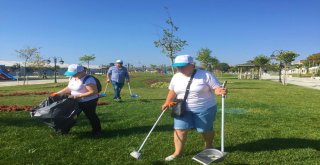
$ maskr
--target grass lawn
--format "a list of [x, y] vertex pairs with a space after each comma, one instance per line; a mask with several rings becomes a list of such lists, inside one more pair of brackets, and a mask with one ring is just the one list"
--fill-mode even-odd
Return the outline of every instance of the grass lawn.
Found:
[[[167, 88], [150, 88], [151, 83], [159, 81], [170, 81], [170, 76], [155, 74], [133, 74], [131, 84], [132, 92], [141, 95], [138, 99], [130, 98], [127, 85], [123, 90], [123, 103], [112, 102], [112, 89], [109, 85], [108, 96], [100, 99], [100, 101], [107, 101], [112, 104], [98, 106], [97, 112], [102, 124], [103, 134], [101, 138], [93, 138], [89, 136], [90, 126], [83, 113], [79, 118], [77, 123], [68, 135], [59, 136], [54, 133], [52, 129], [31, 118], [28, 112], [0, 112], [0, 164], [166, 164], [163, 159], [173, 152], [172, 125], [173, 121], [168, 111], [163, 117], [142, 150], [142, 160], [136, 160], [129, 155], [133, 150], [138, 148], [160, 114], [160, 108], [167, 94]], [[219, 77], [220, 81], [228, 80], [229, 95], [226, 100], [225, 151], [229, 152], [225, 160], [218, 164], [317, 164], [320, 160], [320, 106], [319, 102], [320, 91], [291, 85], [284, 86], [276, 82], [260, 80], [240, 80], [230, 77]], [[183, 157], [168, 164], [199, 164], [191, 159], [194, 155], [202, 150], [203, 144], [200, 134], [192, 130], [188, 137]], [[17, 92], [38, 91], [59, 91], [66, 83], [56, 84], [34, 85], [10, 87], [0, 87], [1, 94]], [[30, 96], [14, 96], [0, 97], [0, 105], [36, 105], [47, 97], [43, 95], [32, 95]], [[216, 131], [215, 144], [220, 149], [220, 119], [221, 115], [219, 110], [215, 124]], [[218, 97], [218, 107], [221, 107], [221, 97]]]

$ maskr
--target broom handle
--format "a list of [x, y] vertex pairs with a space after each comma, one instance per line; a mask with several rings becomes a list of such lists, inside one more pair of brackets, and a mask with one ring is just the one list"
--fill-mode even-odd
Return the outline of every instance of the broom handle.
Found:
[[130, 88], [130, 83], [128, 81], [128, 86], [130, 94], [131, 95], [132, 95], [131, 86]]
[[149, 137], [155, 127], [161, 118], [163, 114], [164, 114], [166, 110], [163, 110], [162, 112], [156, 121], [151, 129], [146, 137], [138, 150], [139, 153], [140, 151], [143, 147], [145, 143]]
[[106, 93], [107, 89], [109, 83], [107, 83], [105, 88], [104, 93]]

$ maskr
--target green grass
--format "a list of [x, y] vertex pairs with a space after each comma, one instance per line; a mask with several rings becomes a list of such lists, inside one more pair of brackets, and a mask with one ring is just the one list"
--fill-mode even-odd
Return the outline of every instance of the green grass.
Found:
[[[31, 118], [28, 112], [0, 112], [0, 164], [167, 164], [162, 160], [173, 152], [172, 127], [173, 120], [168, 111], [163, 117], [142, 150], [142, 160], [135, 160], [128, 154], [138, 148], [161, 112], [160, 108], [167, 94], [167, 89], [150, 88], [150, 83], [157, 81], [170, 81], [170, 76], [155, 74], [134, 74], [130, 84], [134, 93], [140, 94], [140, 99], [131, 99], [126, 85], [123, 90], [123, 103], [116, 103], [112, 101], [112, 89], [109, 85], [108, 96], [101, 99], [112, 103], [108, 105], [98, 106], [97, 111], [102, 123], [103, 133], [102, 138], [92, 138], [87, 133], [90, 129], [90, 125], [83, 114], [78, 118], [78, 122], [68, 135], [62, 136], [57, 135], [49, 128], [43, 124]], [[320, 155], [320, 119], [319, 91], [292, 85], [284, 86], [277, 82], [257, 80], [238, 80], [231, 76], [223, 76], [220, 80], [228, 80], [229, 93], [226, 102], [225, 150], [229, 153], [225, 160], [218, 164], [318, 164]], [[190, 131], [183, 157], [169, 164], [198, 164], [191, 157], [203, 149], [203, 142], [200, 135], [194, 131]], [[0, 93], [9, 93], [17, 91], [56, 91], [62, 88], [66, 83], [54, 84], [7, 87], [0, 88]], [[0, 105], [14, 104], [23, 105], [36, 105], [47, 96], [41, 95], [24, 96], [0, 97]], [[220, 113], [218, 113], [215, 125], [216, 131], [215, 146], [220, 146]], [[218, 101], [218, 108], [221, 102], [219, 96]]]

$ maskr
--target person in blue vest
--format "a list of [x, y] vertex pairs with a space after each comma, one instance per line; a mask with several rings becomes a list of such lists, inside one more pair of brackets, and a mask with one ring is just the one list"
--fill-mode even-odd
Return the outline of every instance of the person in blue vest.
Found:
[[123, 61], [121, 60], [116, 60], [115, 65], [115, 66], [110, 67], [107, 73], [107, 83], [111, 82], [114, 90], [114, 100], [118, 102], [122, 101], [121, 100], [120, 92], [124, 85], [125, 81], [125, 79], [128, 83], [130, 79], [129, 76], [127, 68], [123, 66]]

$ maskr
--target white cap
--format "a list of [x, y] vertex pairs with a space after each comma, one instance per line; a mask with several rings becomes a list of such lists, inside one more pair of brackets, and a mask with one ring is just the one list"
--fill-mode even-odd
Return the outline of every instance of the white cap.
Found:
[[117, 62], [115, 63], [119, 64], [123, 64], [123, 61], [120, 59], [115, 61]]
[[78, 73], [83, 71], [84, 69], [84, 67], [78, 64], [72, 64], [68, 66], [68, 70], [63, 74], [66, 76], [73, 76]]
[[171, 66], [176, 67], [181, 67], [185, 66], [189, 64], [193, 64], [194, 62], [193, 63], [193, 58], [189, 55], [179, 55], [178, 57], [177, 55], [174, 61], [174, 64]]

